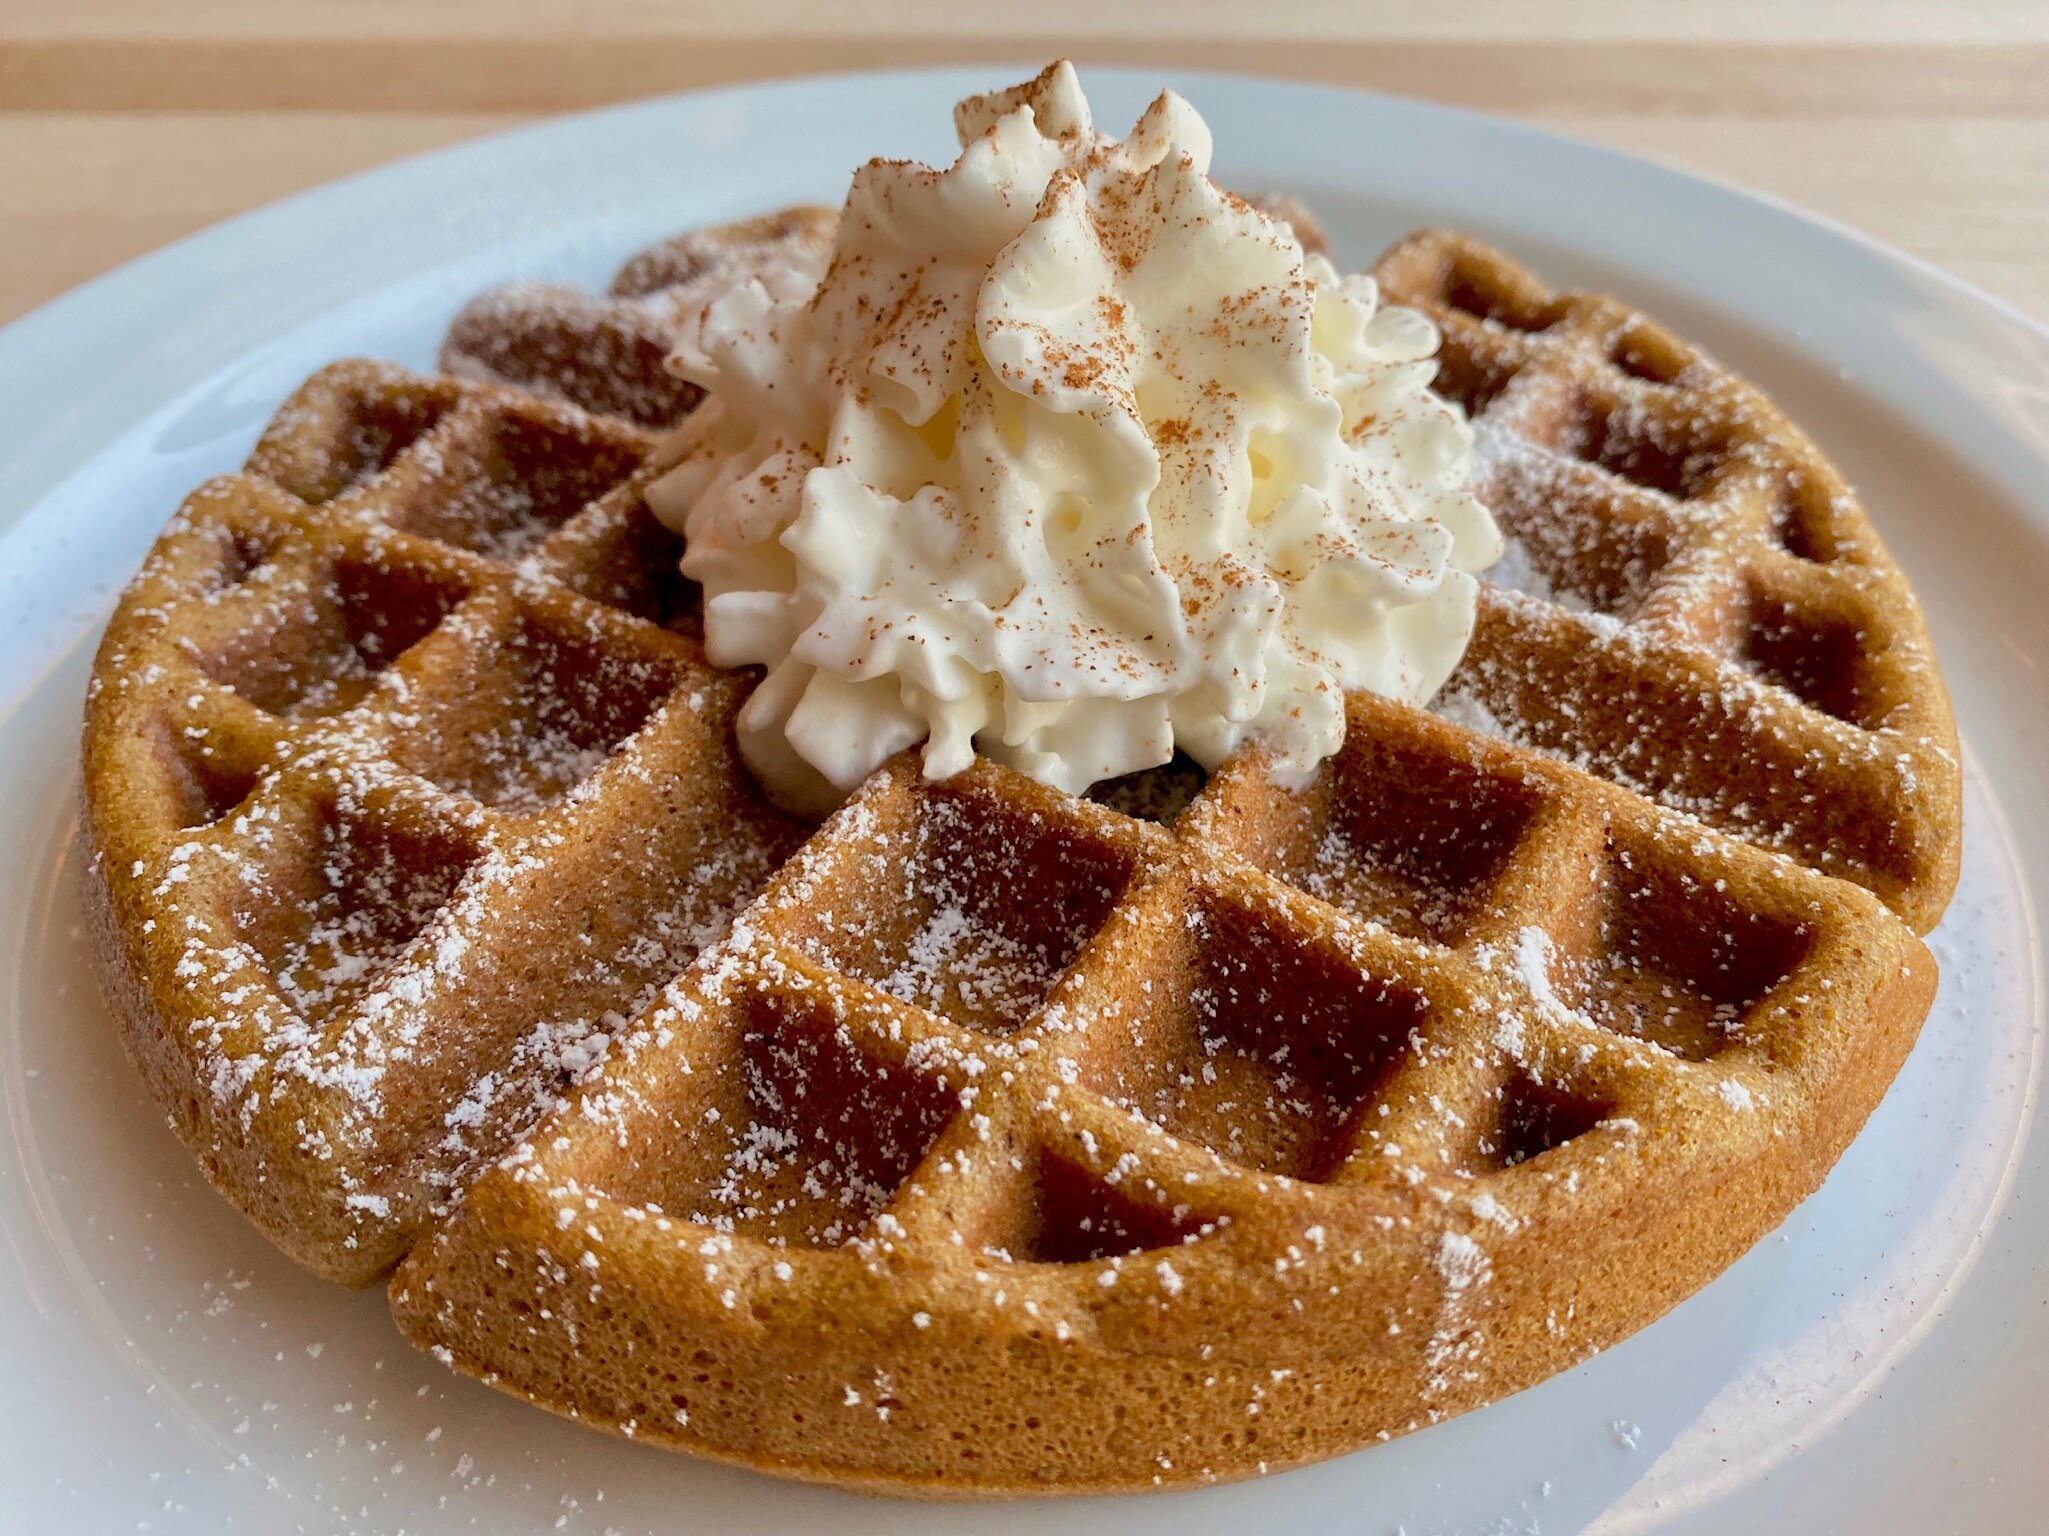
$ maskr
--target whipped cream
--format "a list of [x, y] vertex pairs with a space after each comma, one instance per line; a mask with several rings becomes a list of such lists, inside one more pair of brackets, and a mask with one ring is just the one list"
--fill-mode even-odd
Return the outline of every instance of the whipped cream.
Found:
[[922, 741], [926, 776], [950, 777], [981, 752], [1067, 791], [1167, 761], [1178, 747], [1210, 769], [1248, 740], [1263, 746], [1281, 783], [1297, 785], [1343, 740], [1343, 692], [1360, 688], [1420, 703], [1446, 679], [1470, 637], [1478, 571], [1501, 549], [1493, 521], [1467, 488], [1471, 435], [1457, 408], [1430, 392], [1436, 331], [1418, 312], [1379, 305], [1375, 284], [1305, 252], [1290, 230], [1209, 181], [1210, 131], [1184, 99], [1163, 93], [1121, 143], [1097, 134], [1073, 68], [1063, 61], [1015, 89], [963, 101], [954, 111], [962, 153], [949, 169], [877, 160], [856, 171], [829, 254], [794, 253], [726, 289], [683, 325], [671, 365], [710, 396], [665, 446], [674, 466], [648, 490], [649, 505], [686, 539], [682, 570], [704, 587], [707, 648], [715, 665], [767, 668], [738, 723], [741, 752], [775, 798], [800, 809], [829, 809], [887, 758]]

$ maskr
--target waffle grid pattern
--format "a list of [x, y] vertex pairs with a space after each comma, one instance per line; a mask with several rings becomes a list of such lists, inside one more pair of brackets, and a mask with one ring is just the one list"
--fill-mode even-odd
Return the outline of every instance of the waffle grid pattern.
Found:
[[[646, 439], [631, 428], [501, 390], [419, 378], [378, 364], [340, 364], [316, 376], [282, 411], [244, 472], [201, 488], [157, 547], [112, 630], [87, 738], [88, 804], [110, 885], [110, 920], [140, 942], [123, 970], [151, 1025], [137, 1052], [224, 1187], [256, 1190], [257, 1218], [302, 1263], [359, 1284], [388, 1269], [438, 1202], [591, 1064], [624, 1015], [713, 940], [804, 834], [760, 803], [729, 766], [727, 740], [742, 687], [703, 663], [692, 595], [674, 572], [675, 544], [638, 501]], [[528, 927], [558, 916], [577, 928], [536, 947]]]
[[[413, 1338], [540, 1400], [633, 1434], [800, 1474], [902, 1490], [1027, 1492], [1243, 1475], [1342, 1446], [1420, 1426], [1560, 1367], [1676, 1302], [1738, 1252], [1708, 1236], [1675, 1264], [1660, 1227], [1697, 1224], [1686, 1203], [1717, 1187], [1734, 1211], [1785, 1192], [1741, 1190], [1739, 1172], [1841, 1132], [1827, 1098], [1906, 1047], [1932, 975], [1917, 943], [1862, 893], [1683, 823], [1606, 784], [1398, 708], [1361, 699], [1342, 758], [1306, 799], [1274, 791], [1251, 759], [1217, 775], [1168, 829], [1055, 795], [990, 764], [936, 787], [902, 764], [876, 779], [777, 877], [731, 939], [623, 1036], [601, 1080], [481, 1183], [465, 1210], [400, 1269], [393, 1304]], [[1160, 1378], [1129, 1420], [1059, 1379], [1073, 1364]], [[1451, 880], [1432, 869], [1474, 808], [1496, 834]], [[852, 1337], [798, 1323], [843, 1318]], [[1584, 1248], [1551, 1249], [1568, 1226]]]
[[1474, 643], [1448, 691], [1531, 746], [1565, 756], [1685, 812], [1875, 890], [1921, 931], [1933, 925], [1954, 886], [1959, 770], [1953, 722], [1918, 607], [1838, 472], [1768, 399], [1625, 305], [1601, 295], [1558, 295], [1513, 261], [1462, 235], [1432, 230], [1399, 243], [1376, 268], [1388, 299], [1425, 311], [1443, 333], [1439, 388], [1466, 408], [1479, 438], [1480, 488], [1520, 555], [1489, 587]]
[[[763, 805], [729, 746], [746, 680], [708, 667], [674, 542], [640, 503], [650, 439], [633, 424], [500, 386], [341, 363], [287, 402], [243, 473], [195, 492], [124, 599], [96, 668], [85, 755], [102, 953], [136, 1055], [213, 1179], [303, 1264], [355, 1284], [388, 1274], [399, 1326], [422, 1348], [535, 1401], [629, 1434], [827, 1482], [940, 1494], [1106, 1489], [1249, 1475], [1401, 1432], [1532, 1383], [1636, 1329], [1709, 1280], [1816, 1185], [1894, 1075], [1928, 1004], [1934, 965], [1911, 931], [1939, 914], [1954, 866], [1954, 738], [1913, 605], [1847, 492], [1766, 403], [1607, 301], [1563, 300], [1456, 236], [1420, 236], [1389, 255], [1382, 279], [1445, 326], [1446, 386], [1479, 416], [1489, 491], [1526, 561], [1523, 591], [1491, 589], [1447, 719], [1355, 697], [1345, 746], [1304, 792], [1279, 792], [1250, 753], [1210, 776], [1172, 767], [1073, 800], [986, 762], [942, 785], [897, 762], [817, 830]], [[564, 316], [560, 305], [520, 321], [521, 349]]]

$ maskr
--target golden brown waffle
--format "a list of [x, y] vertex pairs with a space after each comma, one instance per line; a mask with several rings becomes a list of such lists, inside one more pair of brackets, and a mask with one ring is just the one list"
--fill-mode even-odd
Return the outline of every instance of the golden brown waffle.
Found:
[[1911, 597], [1834, 473], [1765, 401], [1612, 304], [1562, 299], [1455, 236], [1419, 236], [1382, 263], [1389, 290], [1444, 315], [1447, 387], [1482, 410], [1490, 494], [1553, 599], [1492, 592], [1450, 710], [1487, 731], [1361, 695], [1342, 750], [1301, 794], [1276, 790], [1253, 752], [1211, 775], [1164, 769], [1074, 800], [988, 763], [938, 785], [899, 761], [806, 838], [763, 806], [733, 760], [727, 723], [748, 682], [705, 666], [671, 544], [640, 505], [642, 434], [508, 389], [338, 364], [287, 404], [245, 473], [195, 494], [122, 602], [96, 664], [85, 759], [102, 952], [137, 1056], [216, 1182], [302, 1263], [359, 1284], [391, 1268], [394, 1314], [416, 1344], [521, 1396], [626, 1434], [795, 1476], [925, 1495], [1036, 1493], [1178, 1484], [1281, 1468], [1407, 1430], [1535, 1382], [1640, 1327], [1717, 1274], [1814, 1188], [1897, 1072], [1933, 993], [1934, 963], [1912, 932], [1939, 914], [1955, 864], [1956, 783], [1949, 716]]

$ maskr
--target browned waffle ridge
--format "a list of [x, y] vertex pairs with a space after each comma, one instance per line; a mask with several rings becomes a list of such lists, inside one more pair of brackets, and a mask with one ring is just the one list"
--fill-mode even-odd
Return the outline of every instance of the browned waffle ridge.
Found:
[[408, 1338], [517, 1395], [626, 1434], [803, 1478], [941, 1497], [1104, 1490], [1237, 1477], [1338, 1453], [1527, 1386], [1640, 1327], [1714, 1276], [1815, 1187], [1899, 1069], [1932, 994], [1935, 965], [1919, 941], [1954, 881], [1958, 816], [1953, 727], [1912, 597], [1835, 473], [1765, 400], [1612, 301], [1554, 297], [1505, 259], [1454, 235], [1423, 234], [1388, 255], [1382, 282], [1445, 326], [1445, 387], [1479, 416], [1487, 491], [1547, 598], [1492, 589], [1445, 718], [1359, 696], [1341, 752], [1300, 795], [1276, 790], [1250, 753], [1209, 778], [1165, 771], [1076, 801], [988, 763], [938, 785], [895, 763], [815, 831], [767, 810], [731, 754], [729, 723], [748, 681], [706, 666], [672, 540], [640, 505], [644, 433], [566, 404], [585, 384], [555, 369], [550, 395], [339, 363], [287, 402], [244, 472], [194, 493], [123, 598], [96, 662], [84, 753], [98, 947], [134, 1054], [212, 1179], [300, 1263], [356, 1285], [384, 1276]]

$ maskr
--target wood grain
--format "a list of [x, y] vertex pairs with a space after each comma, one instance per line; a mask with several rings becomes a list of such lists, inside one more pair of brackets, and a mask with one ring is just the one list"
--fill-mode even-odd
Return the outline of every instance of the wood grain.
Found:
[[1016, 6], [966, 2], [940, 12], [911, 0], [734, 7], [633, 0], [599, 7], [562, 0], [310, 0], [285, 7], [258, 0], [0, 0], [0, 322], [142, 251], [239, 211], [366, 166], [545, 115], [676, 89], [809, 72], [927, 63], [1019, 62], [1067, 53], [1084, 62], [1220, 68], [1389, 90], [1519, 116], [1768, 191], [1873, 232], [2049, 318], [2049, 8], [1978, 0], [1934, 6], [1890, 0], [1731, 0], [1705, 7], [1646, 0], [1396, 0], [1372, 7], [1318, 0], [1278, 9], [1254, 37], [1243, 4], [1043, 0], [1019, 29]]
[[2049, 45], [1898, 45], [1363, 41], [1242, 38], [1211, 40], [1098, 35], [1081, 44], [1061, 31], [1010, 34], [995, 46], [967, 48], [947, 35], [871, 39], [795, 33], [769, 38], [419, 38], [397, 45], [382, 39], [59, 39], [14, 41], [0, 51], [0, 100], [31, 111], [565, 111], [676, 90], [816, 71], [1043, 59], [1068, 54], [1085, 63], [1209, 67], [1359, 86], [1510, 113], [1575, 109], [1663, 115], [1762, 114], [1804, 119], [1884, 106], [1891, 116], [2049, 116]]

